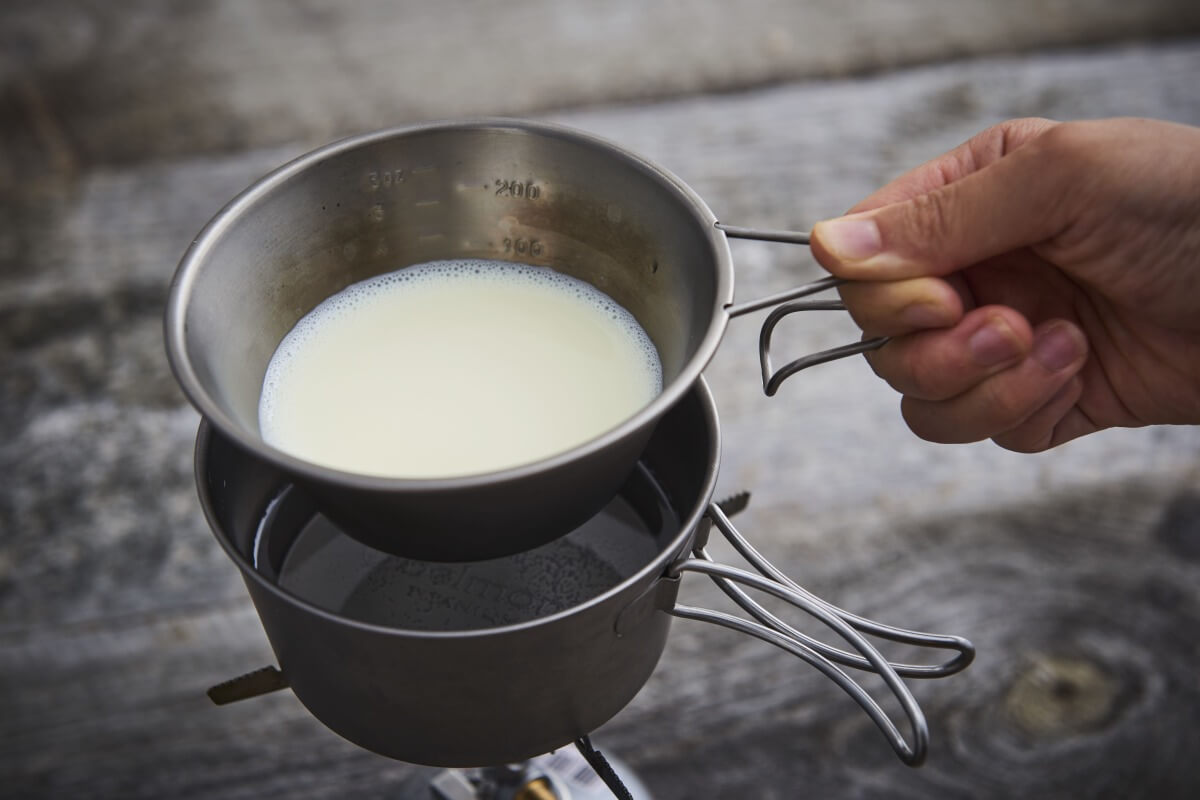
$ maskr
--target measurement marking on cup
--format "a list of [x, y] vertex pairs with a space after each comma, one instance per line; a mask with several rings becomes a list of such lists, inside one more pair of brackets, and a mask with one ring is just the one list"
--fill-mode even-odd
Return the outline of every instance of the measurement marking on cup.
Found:
[[367, 173], [365, 178], [369, 191], [377, 191], [381, 189], [388, 189], [405, 182], [406, 178], [406, 171], [400, 167], [395, 169], [374, 170]]
[[429, 241], [444, 238], [445, 234], [441, 232], [420, 234], [417, 237], [418, 241]]
[[422, 200], [418, 200], [414, 202], [414, 207], [426, 207], [435, 206], [440, 204], [440, 200], [434, 199], [424, 199]]
[[493, 184], [495, 188], [495, 196], [504, 197], [522, 198], [532, 200], [537, 199], [541, 193], [541, 189], [530, 180], [524, 182], [512, 179], [496, 179]]
[[505, 253], [515, 253], [520, 255], [527, 254], [534, 256], [538, 256], [542, 255], [544, 251], [544, 247], [543, 243], [535, 239], [517, 238], [505, 238], [503, 241], [503, 248]]
[[423, 174], [437, 171], [437, 165], [422, 165], [411, 168], [411, 173], [414, 175]]

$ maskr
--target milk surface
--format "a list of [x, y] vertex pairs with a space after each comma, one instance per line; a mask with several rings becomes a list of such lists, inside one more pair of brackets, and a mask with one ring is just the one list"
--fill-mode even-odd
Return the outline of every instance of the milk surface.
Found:
[[452, 477], [487, 472], [525, 464], [566, 451], [615, 427], [646, 405], [661, 391], [662, 371], [655, 346], [630, 313], [591, 285], [545, 268], [485, 260], [455, 260], [416, 265], [354, 284], [316, 307], [282, 340], [266, 371], [259, 407], [260, 430], [265, 442], [304, 460], [355, 473], [404, 478]]

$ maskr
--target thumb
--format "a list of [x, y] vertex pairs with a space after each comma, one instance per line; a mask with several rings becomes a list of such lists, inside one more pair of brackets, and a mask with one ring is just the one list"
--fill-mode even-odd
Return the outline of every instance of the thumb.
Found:
[[944, 186], [909, 199], [869, 211], [816, 223], [811, 234], [812, 251], [820, 264], [836, 276], [853, 280], [894, 280], [924, 276], [941, 276], [1006, 252], [1046, 240], [1064, 229], [1066, 204], [1054, 158], [1047, 157], [1048, 150], [1035, 140], [981, 169]]

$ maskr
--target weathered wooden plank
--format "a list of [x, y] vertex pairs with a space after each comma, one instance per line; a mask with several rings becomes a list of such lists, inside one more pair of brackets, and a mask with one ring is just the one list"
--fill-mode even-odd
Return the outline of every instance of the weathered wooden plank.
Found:
[[[1194, 725], [1200, 699], [1192, 668], [1200, 630], [1200, 480], [1176, 487], [1140, 484], [1098, 487], [1029, 507], [866, 531], [826, 527], [821, 538], [771, 552], [781, 565], [821, 595], [887, 621], [971, 634], [981, 651], [976, 665], [951, 680], [912, 685], [930, 716], [934, 742], [929, 763], [918, 772], [903, 768], [851, 701], [798, 661], [751, 640], [701, 624], [677, 621], [661, 667], [633, 703], [597, 735], [601, 745], [635, 765], [659, 798], [832, 796], [851, 798], [1192, 797], [1200, 740]], [[218, 708], [202, 697], [205, 686], [271, 660], [249, 604], [238, 601], [0, 636], [1, 772], [8, 797], [325, 797], [335, 791], [383, 797], [399, 788], [414, 770], [354, 748], [323, 728], [286, 692]], [[685, 602], [716, 604], [720, 596], [700, 579], [686, 580]]]
[[[1193, 590], [1200, 519], [1194, 483], [1175, 488], [1126, 484], [991, 514], [944, 518], [931, 524], [876, 527], [867, 542], [862, 529], [824, 529], [818, 541], [771, 553], [803, 582], [827, 598], [891, 623], [963, 632], [976, 642], [980, 657], [968, 671], [951, 679], [912, 686], [930, 716], [934, 744], [928, 765], [915, 773], [899, 767], [876, 732], [844, 697], [820, 683], [791, 675], [787, 657], [679, 625], [672, 645], [688, 652], [670, 661], [606, 732], [620, 742], [663, 797], [694, 797], [707, 790], [720, 797], [813, 795], [847, 797], [1190, 797], [1200, 778], [1190, 763], [1200, 751], [1194, 724], [1198, 689], [1191, 670], [1200, 606]], [[679, 743], [655, 728], [654, 716], [666, 713], [687, 741]]]
[[271, 662], [272, 656], [247, 600], [240, 598], [233, 602], [207, 604], [204, 609], [178, 609], [170, 615], [146, 614], [4, 638], [0, 666], [0, 705], [6, 718], [0, 738], [0, 773], [5, 779], [0, 795], [12, 797], [198, 797], [329, 796], [339, 787], [381, 798], [412, 769], [362, 751], [319, 726], [289, 691], [222, 709], [210, 704], [204, 689], [246, 669]]
[[510, 0], [501, 4], [372, 0], [347, 4], [324, 0], [249, 3], [130, 0], [116, 4], [69, 0], [5, 2], [0, 22], [0, 178], [29, 180], [49, 169], [68, 172], [88, 165], [138, 162], [148, 157], [240, 149], [278, 142], [325, 140], [349, 132], [422, 119], [480, 114], [526, 114], [538, 110], [739, 89], [801, 78], [851, 74], [956, 57], [1189, 34], [1200, 30], [1200, 7], [1187, 0], [1062, 0], [1049, 4], [1036, 0], [961, 0], [951, 6], [937, 0], [862, 0], [858, 2], [749, 0], [732, 7], [715, 0], [699, 3], [592, 2], [564, 4], [548, 0]]
[[[94, 172], [45, 194], [8, 196], [20, 224], [0, 230], [0, 471], [6, 478], [0, 514], [0, 630], [142, 610], [240, 592], [197, 512], [190, 480], [190, 451], [196, 416], [186, 409], [164, 362], [160, 336], [161, 301], [176, 260], [205, 219], [252, 178], [300, 150], [295, 146]], [[1005, 59], [921, 70], [866, 80], [782, 87], [748, 94], [558, 115], [554, 119], [594, 130], [661, 161], [697, 188], [723, 219], [772, 227], [803, 227], [848, 205], [879, 182], [995, 120], [1020, 112], [1050, 115], [1140, 113], [1200, 122], [1200, 47], [1194, 44], [1031, 59]], [[1113, 432], [1036, 457], [1016, 456], [988, 445], [948, 448], [918, 442], [901, 424], [894, 397], [858, 361], [819, 368], [792, 380], [775, 399], [758, 391], [754, 320], [736, 320], [708, 374], [721, 410], [725, 443], [722, 490], [755, 489], [757, 498], [745, 524], [772, 542], [812, 536], [808, 528], [758, 517], [774, 507], [787, 519], [837, 518], [861, 524], [1021, 501], [1046, 491], [1141, 475], [1171, 476], [1196, 465], [1200, 431], [1186, 427]], [[796, 247], [737, 243], [739, 294], [746, 298], [779, 290], [818, 273], [806, 253]], [[840, 314], [809, 321], [789, 321], [780, 347], [805, 353], [857, 335]]]
[[[988, 446], [948, 448], [917, 443], [900, 425], [893, 398], [859, 363], [823, 367], [766, 401], [756, 388], [753, 323], [739, 321], [709, 373], [721, 406], [726, 441], [723, 487], [754, 489], [756, 499], [738, 521], [786, 571], [829, 599], [893, 623], [960, 632], [977, 640], [981, 659], [962, 677], [914, 687], [930, 712], [935, 739], [930, 764], [918, 773], [902, 768], [849, 700], [782, 653], [704, 625], [678, 623], [660, 672], [598, 740], [639, 767], [660, 798], [825, 795], [849, 797], [1191, 797], [1197, 782], [1197, 565], [1200, 543], [1197, 430], [1167, 428], [1104, 434], [1042, 457], [1018, 457]], [[413, 770], [357, 750], [324, 730], [286, 693], [218, 709], [206, 705], [203, 688], [270, 659], [233, 568], [205, 531], [190, 486], [190, 442], [196, 420], [169, 379], [159, 343], [161, 302], [173, 263], [205, 218], [252, 177], [300, 149], [292, 146], [99, 170], [0, 200], [13, 212], [0, 234], [0, 637], [0, 795], [130, 797], [393, 796]], [[1004, 116], [1139, 113], [1200, 123], [1200, 46], [1194, 44], [970, 63], [863, 80], [788, 86], [740, 95], [558, 114], [555, 119], [602, 133], [665, 163], [697, 188], [723, 218], [748, 224], [798, 228], [844, 207], [896, 172]], [[816, 270], [794, 247], [738, 244], [739, 290], [750, 296], [783, 288]], [[808, 351], [854, 333], [844, 320], [798, 324], [787, 346]], [[716, 591], [693, 579], [685, 587], [687, 602], [717, 603]]]

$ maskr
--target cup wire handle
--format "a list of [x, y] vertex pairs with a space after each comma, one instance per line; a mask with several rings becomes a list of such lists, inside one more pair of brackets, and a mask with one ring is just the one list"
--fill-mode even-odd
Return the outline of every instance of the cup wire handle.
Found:
[[[775, 370], [770, 356], [771, 340], [775, 328], [784, 317], [802, 311], [824, 310], [845, 311], [845, 305], [839, 300], [804, 300], [800, 299], [848, 283], [843, 279], [830, 276], [767, 297], [728, 306], [725, 312], [732, 318], [777, 305], [762, 324], [759, 340], [759, 356], [764, 394], [773, 397], [784, 380], [798, 372], [810, 367], [877, 349], [887, 343], [889, 337], [876, 337], [824, 350], [795, 359]], [[716, 221], [715, 226], [729, 237], [774, 242], [806, 245], [810, 244], [810, 234], [803, 232], [763, 230], [733, 226]]]
[[[966, 667], [974, 657], [974, 647], [964, 638], [920, 633], [875, 623], [844, 611], [812, 595], [787, 578], [752, 548], [716, 504], [710, 504], [706, 513], [718, 529], [758, 572], [753, 572], [714, 562], [700, 543], [693, 550], [694, 557], [673, 565], [667, 572], [672, 578], [689, 571], [707, 575], [758, 622], [718, 611], [676, 604], [668, 613], [681, 618], [699, 620], [741, 632], [774, 645], [804, 660], [838, 685], [869, 715], [901, 760], [909, 766], [919, 766], [926, 757], [929, 732], [925, 716], [900, 675], [929, 678], [952, 674]], [[770, 594], [818, 619], [847, 641], [862, 656], [856, 656], [820, 642], [794, 629], [750, 598], [737, 584]], [[943, 664], [928, 666], [891, 663], [859, 633], [860, 629], [889, 640], [955, 650], [958, 655]], [[878, 674], [899, 702], [911, 731], [911, 744], [873, 698], [836, 663]]]

